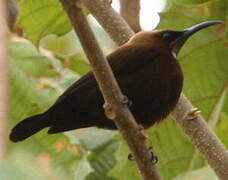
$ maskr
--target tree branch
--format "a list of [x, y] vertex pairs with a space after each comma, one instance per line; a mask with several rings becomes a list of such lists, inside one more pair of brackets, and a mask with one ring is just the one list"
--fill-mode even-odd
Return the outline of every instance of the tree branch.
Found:
[[0, 32], [0, 78], [1, 87], [0, 88], [0, 158], [3, 158], [4, 154], [5, 156], [6, 142], [5, 144], [6, 136], [6, 126], [8, 111], [8, 101], [9, 103], [8, 94], [8, 71], [7, 52], [7, 48], [6, 42], [7, 34], [6, 15], [6, 5], [4, 0], [0, 1], [0, 23], [1, 25]]
[[104, 29], [109, 35], [113, 41], [120, 45], [124, 44], [125, 42], [129, 40], [129, 38], [133, 36], [135, 34], [134, 33], [122, 17], [117, 14], [113, 9], [108, 1], [109, 0], [93, 0], [93, 3], [91, 3], [91, 0], [82, 0], [83, 4], [90, 10], [93, 16], [94, 16]]
[[210, 166], [214, 169], [216, 173], [221, 180], [226, 180], [228, 176], [228, 153], [225, 147], [224, 146], [212, 130], [208, 125], [201, 115], [196, 116], [192, 119], [189, 119], [189, 114], [191, 114], [193, 108], [194, 108], [190, 101], [182, 94], [176, 107], [172, 114], [172, 115], [188, 136], [193, 144], [194, 144], [203, 155], [208, 162]]
[[[198, 149], [202, 154], [209, 164], [214, 170], [218, 177], [223, 180], [227, 179], [228, 175], [228, 153], [225, 147], [208, 126], [202, 116], [196, 116], [195, 120], [190, 121], [186, 119], [186, 114], [190, 113], [193, 107], [190, 101], [182, 94], [178, 103], [172, 114], [176, 121], [182, 128], [191, 141]], [[129, 27], [122, 27], [124, 26], [129, 26], [123, 23], [121, 27], [115, 26], [109, 25], [117, 19], [120, 21], [125, 21], [121, 20], [119, 15], [115, 13], [115, 16], [112, 8], [107, 9], [105, 16], [109, 18], [112, 13], [112, 20], [108, 19], [109, 23], [104, 26], [103, 25], [106, 21], [102, 12], [102, 9], [106, 6], [107, 2], [106, 0], [92, 0], [96, 5], [96, 7], [89, 5], [89, 0], [82, 0], [85, 5], [90, 11], [98, 21], [109, 34], [118, 45], [122, 45], [124, 42], [128, 41], [132, 34], [132, 30], [129, 30]], [[112, 36], [113, 32], [110, 32], [110, 30], [114, 31], [114, 32], [123, 35], [121, 36]], [[109, 26], [113, 26], [110, 29]], [[123, 28], [126, 31], [122, 31]]]
[[14, 25], [15, 25], [18, 13], [18, 7], [16, 2], [14, 1], [16, 0], [7, 0], [6, 3], [6, 9], [7, 23], [10, 31], [13, 31]]
[[141, 30], [140, 23], [140, 0], [120, 0], [120, 13], [121, 15], [126, 21], [129, 25], [134, 31], [135, 32], [139, 32]]
[[[92, 66], [95, 77], [98, 82], [101, 91], [105, 100], [106, 107], [105, 109], [107, 117], [111, 120], [113, 120], [127, 142], [133, 154], [135, 160], [141, 173], [145, 180], [159, 180], [160, 178], [151, 162], [151, 154], [149, 150], [146, 145], [146, 138], [142, 131], [142, 129], [136, 122], [129, 109], [123, 106], [123, 101], [125, 98], [120, 89], [115, 79], [110, 67], [101, 50], [90, 28], [86, 18], [82, 11], [80, 1], [78, 0], [73, 1], [71, 0], [61, 0], [61, 2], [66, 11], [77, 34], [80, 40], [82, 46]], [[92, 2], [93, 6], [95, 6]]]

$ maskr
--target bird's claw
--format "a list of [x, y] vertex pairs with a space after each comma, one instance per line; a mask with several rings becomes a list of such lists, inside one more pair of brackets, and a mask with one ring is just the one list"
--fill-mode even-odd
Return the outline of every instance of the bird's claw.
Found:
[[154, 149], [151, 147], [149, 147], [149, 149], [151, 153], [151, 161], [153, 165], [157, 164], [158, 160], [158, 156], [152, 151]]
[[128, 108], [131, 107], [132, 103], [133, 102], [129, 99], [127, 98], [129, 97], [125, 96], [124, 97], [121, 103], [123, 106]]
[[188, 114], [187, 115], [187, 119], [190, 120], [196, 119], [198, 114], [202, 113], [201, 112], [198, 108], [192, 108]]
[[130, 153], [128, 156], [128, 160], [133, 161], [134, 161], [134, 158], [132, 154]]
[[[151, 150], [154, 148], [150, 147], [149, 148], [151, 155], [151, 159], [152, 165], [155, 165], [158, 161], [158, 156]], [[133, 161], [135, 160], [133, 155], [130, 153], [128, 156], [128, 160]]]

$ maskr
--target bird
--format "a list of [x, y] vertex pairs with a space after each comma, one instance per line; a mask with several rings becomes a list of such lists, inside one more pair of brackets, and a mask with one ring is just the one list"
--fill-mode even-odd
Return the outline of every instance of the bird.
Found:
[[[106, 58], [123, 93], [132, 103], [129, 107], [137, 122], [145, 128], [148, 128], [164, 119], [175, 108], [181, 93], [183, 85], [183, 73], [177, 58], [178, 53], [189, 37], [204, 28], [214, 25], [223, 23], [220, 21], [207, 21], [195, 25], [181, 31], [168, 30], [164, 29], [151, 31], [142, 31], [136, 34], [125, 43], [107, 56]], [[117, 129], [113, 121], [108, 119], [105, 114], [103, 107], [105, 103], [97, 82], [92, 72], [90, 71], [69, 87], [56, 101], [52, 106], [43, 113], [29, 117], [17, 124], [12, 130], [9, 137], [12, 142], [16, 142], [24, 140], [41, 130], [49, 127], [48, 134], [59, 133], [82, 128], [93, 127], [108, 129]]]

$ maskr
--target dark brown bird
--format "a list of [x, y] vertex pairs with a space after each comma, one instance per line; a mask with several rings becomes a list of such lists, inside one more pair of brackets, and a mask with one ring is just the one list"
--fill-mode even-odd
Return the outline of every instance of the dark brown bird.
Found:
[[[200, 30], [209, 26], [222, 23], [219, 21], [209, 21], [194, 26], [188, 29], [182, 31], [160, 30], [149, 32], [140, 32], [133, 36], [129, 41], [107, 56], [108, 61], [123, 93], [133, 102], [130, 108], [137, 122], [147, 128], [165, 118], [175, 106], [179, 98], [182, 89], [183, 79], [181, 68], [176, 58], [177, 54], [184, 43], [191, 35]], [[59, 97], [55, 104], [42, 114], [37, 115], [27, 118], [16, 125], [12, 130], [10, 137], [11, 141], [15, 142], [23, 140], [36, 133], [46, 127], [50, 128], [48, 132], [50, 134], [76, 129], [94, 126], [102, 128], [112, 129], [116, 129], [115, 124], [105, 116], [103, 108], [104, 100], [92, 72], [89, 72], [70, 87]]]

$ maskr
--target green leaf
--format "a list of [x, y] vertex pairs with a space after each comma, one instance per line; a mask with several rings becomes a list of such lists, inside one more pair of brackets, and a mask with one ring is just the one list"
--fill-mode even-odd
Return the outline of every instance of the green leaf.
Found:
[[82, 128], [84, 129], [80, 129], [73, 131], [64, 133], [69, 137], [69, 138], [72, 144], [79, 144], [88, 152], [86, 156], [87, 160], [87, 162], [83, 161], [79, 166], [76, 171], [76, 175], [77, 179], [83, 179], [77, 174], [83, 172], [83, 177], [87, 180], [94, 180], [106, 179], [109, 180], [113, 179], [107, 176], [107, 172], [114, 166], [115, 162], [114, 152], [115, 152], [118, 146], [118, 142], [114, 137], [117, 132], [113, 131], [106, 130], [94, 128]]
[[96, 150], [92, 151], [89, 155], [88, 157], [88, 161], [93, 169], [94, 169], [94, 172], [90, 173], [86, 178], [86, 180], [99, 180], [103, 179], [108, 180], [115, 180], [111, 177], [107, 176], [107, 172], [114, 167], [115, 163], [116, 163], [114, 153], [116, 151], [119, 144], [116, 139], [112, 139], [105, 144], [101, 146], [96, 148]]
[[142, 178], [140, 174], [134, 161], [130, 161], [128, 158], [130, 152], [126, 143], [122, 138], [118, 138], [120, 139], [120, 145], [118, 150], [115, 154], [116, 160], [117, 162], [115, 166], [108, 174], [110, 176], [116, 179], [120, 180], [127, 180], [132, 179], [137, 180], [141, 180]]
[[77, 61], [76, 59], [75, 61], [73, 57], [72, 62], [69, 66], [69, 68], [73, 70], [78, 73], [78, 74], [82, 76], [83, 75], [85, 75], [89, 70], [90, 72], [91, 68], [89, 64], [85, 61], [83, 60], [79, 60], [77, 57]]
[[21, 152], [17, 152], [6, 159], [0, 163], [0, 179], [3, 180], [32, 180], [30, 179], [37, 180], [50, 178], [54, 178], [54, 176], [48, 173], [48, 171], [44, 169], [40, 168], [40, 165], [38, 161], [35, 161], [34, 163], [34, 157], [31, 156], [27, 154]]
[[[25, 72], [28, 77], [33, 77], [37, 78], [44, 77], [54, 77], [58, 74], [57, 73], [51, 66], [52, 65], [48, 58], [40, 54], [36, 48], [29, 42], [13, 42], [15, 43], [11, 43], [11, 57], [12, 57], [14, 61], [13, 64], [17, 64], [18, 68], [20, 68]], [[34, 61], [36, 65], [35, 67], [34, 65]]]
[[18, 22], [18, 26], [19, 26], [23, 29], [24, 37], [30, 40], [36, 45], [38, 45], [40, 39], [45, 36], [49, 34], [51, 34], [62, 35], [71, 30], [71, 26], [63, 9], [59, 1], [57, 0], [24, 0], [19, 2], [20, 9], [20, 13]]
[[[11, 44], [10, 70], [11, 76], [11, 113], [11, 118], [16, 121], [34, 113], [35, 112], [39, 112], [47, 106], [52, 103], [55, 98], [56, 98], [57, 92], [53, 91], [53, 89], [39, 89], [37, 85], [37, 78], [41, 78], [43, 76], [48, 76], [52, 77], [58, 74], [52, 69], [50, 69], [51, 64], [49, 60], [40, 54], [38, 52], [31, 43], [25, 42], [16, 42]], [[46, 95], [50, 98], [41, 98]]]
[[186, 173], [179, 175], [177, 175], [179, 176], [173, 179], [174, 180], [188, 180], [192, 179], [197, 180], [218, 180], [217, 176], [216, 175], [212, 169], [208, 167], [206, 167], [192, 171], [190, 171]]
[[72, 56], [78, 53], [82, 53], [82, 48], [76, 35], [74, 31], [70, 31], [70, 32], [65, 34], [61, 36], [53, 35], [49, 35], [41, 39], [40, 44], [42, 47], [51, 51], [57, 55], [58, 56], [63, 58]]
[[[113, 141], [114, 137], [115, 136], [117, 132], [108, 130], [100, 129], [93, 127], [89, 128], [84, 128], [68, 132], [65, 133], [70, 139], [72, 143], [77, 144], [81, 144], [83, 148], [87, 150], [92, 151], [96, 150], [98, 147], [98, 149], [102, 146], [110, 142], [111, 141]], [[96, 141], [93, 140], [96, 139]]]
[[[14, 125], [25, 117], [45, 111], [54, 101], [59, 94], [58, 90], [50, 86], [40, 86], [39, 78], [44, 77], [54, 81], [58, 72], [53, 69], [50, 70], [50, 67], [53, 67], [52, 61], [38, 52], [31, 43], [25, 42], [11, 42], [11, 48], [12, 55], [10, 58], [10, 75], [11, 95], [10, 126]], [[49, 165], [53, 175], [60, 177], [63, 179], [70, 179], [74, 173], [75, 165], [81, 156], [80, 149], [75, 145], [71, 145], [68, 141], [68, 139], [61, 134], [49, 136], [46, 133], [46, 129], [29, 138], [21, 143], [15, 144], [10, 143], [9, 146], [8, 153], [9, 157], [18, 156], [19, 151], [32, 160], [40, 159]], [[21, 176], [30, 177], [28, 173], [22, 172]], [[6, 168], [12, 169], [9, 161], [9, 164], [6, 164]]]
[[217, 127], [216, 128], [216, 133], [221, 140], [222, 140], [226, 147], [228, 147], [227, 135], [228, 129], [228, 122], [227, 124], [228, 117], [228, 113], [222, 112], [220, 116], [220, 121]]
[[194, 4], [201, 4], [205, 3], [209, 1], [212, 1], [210, 0], [173, 0], [177, 2], [175, 3], [179, 3], [184, 5], [188, 4], [186, 5], [191, 4], [191, 5]]

